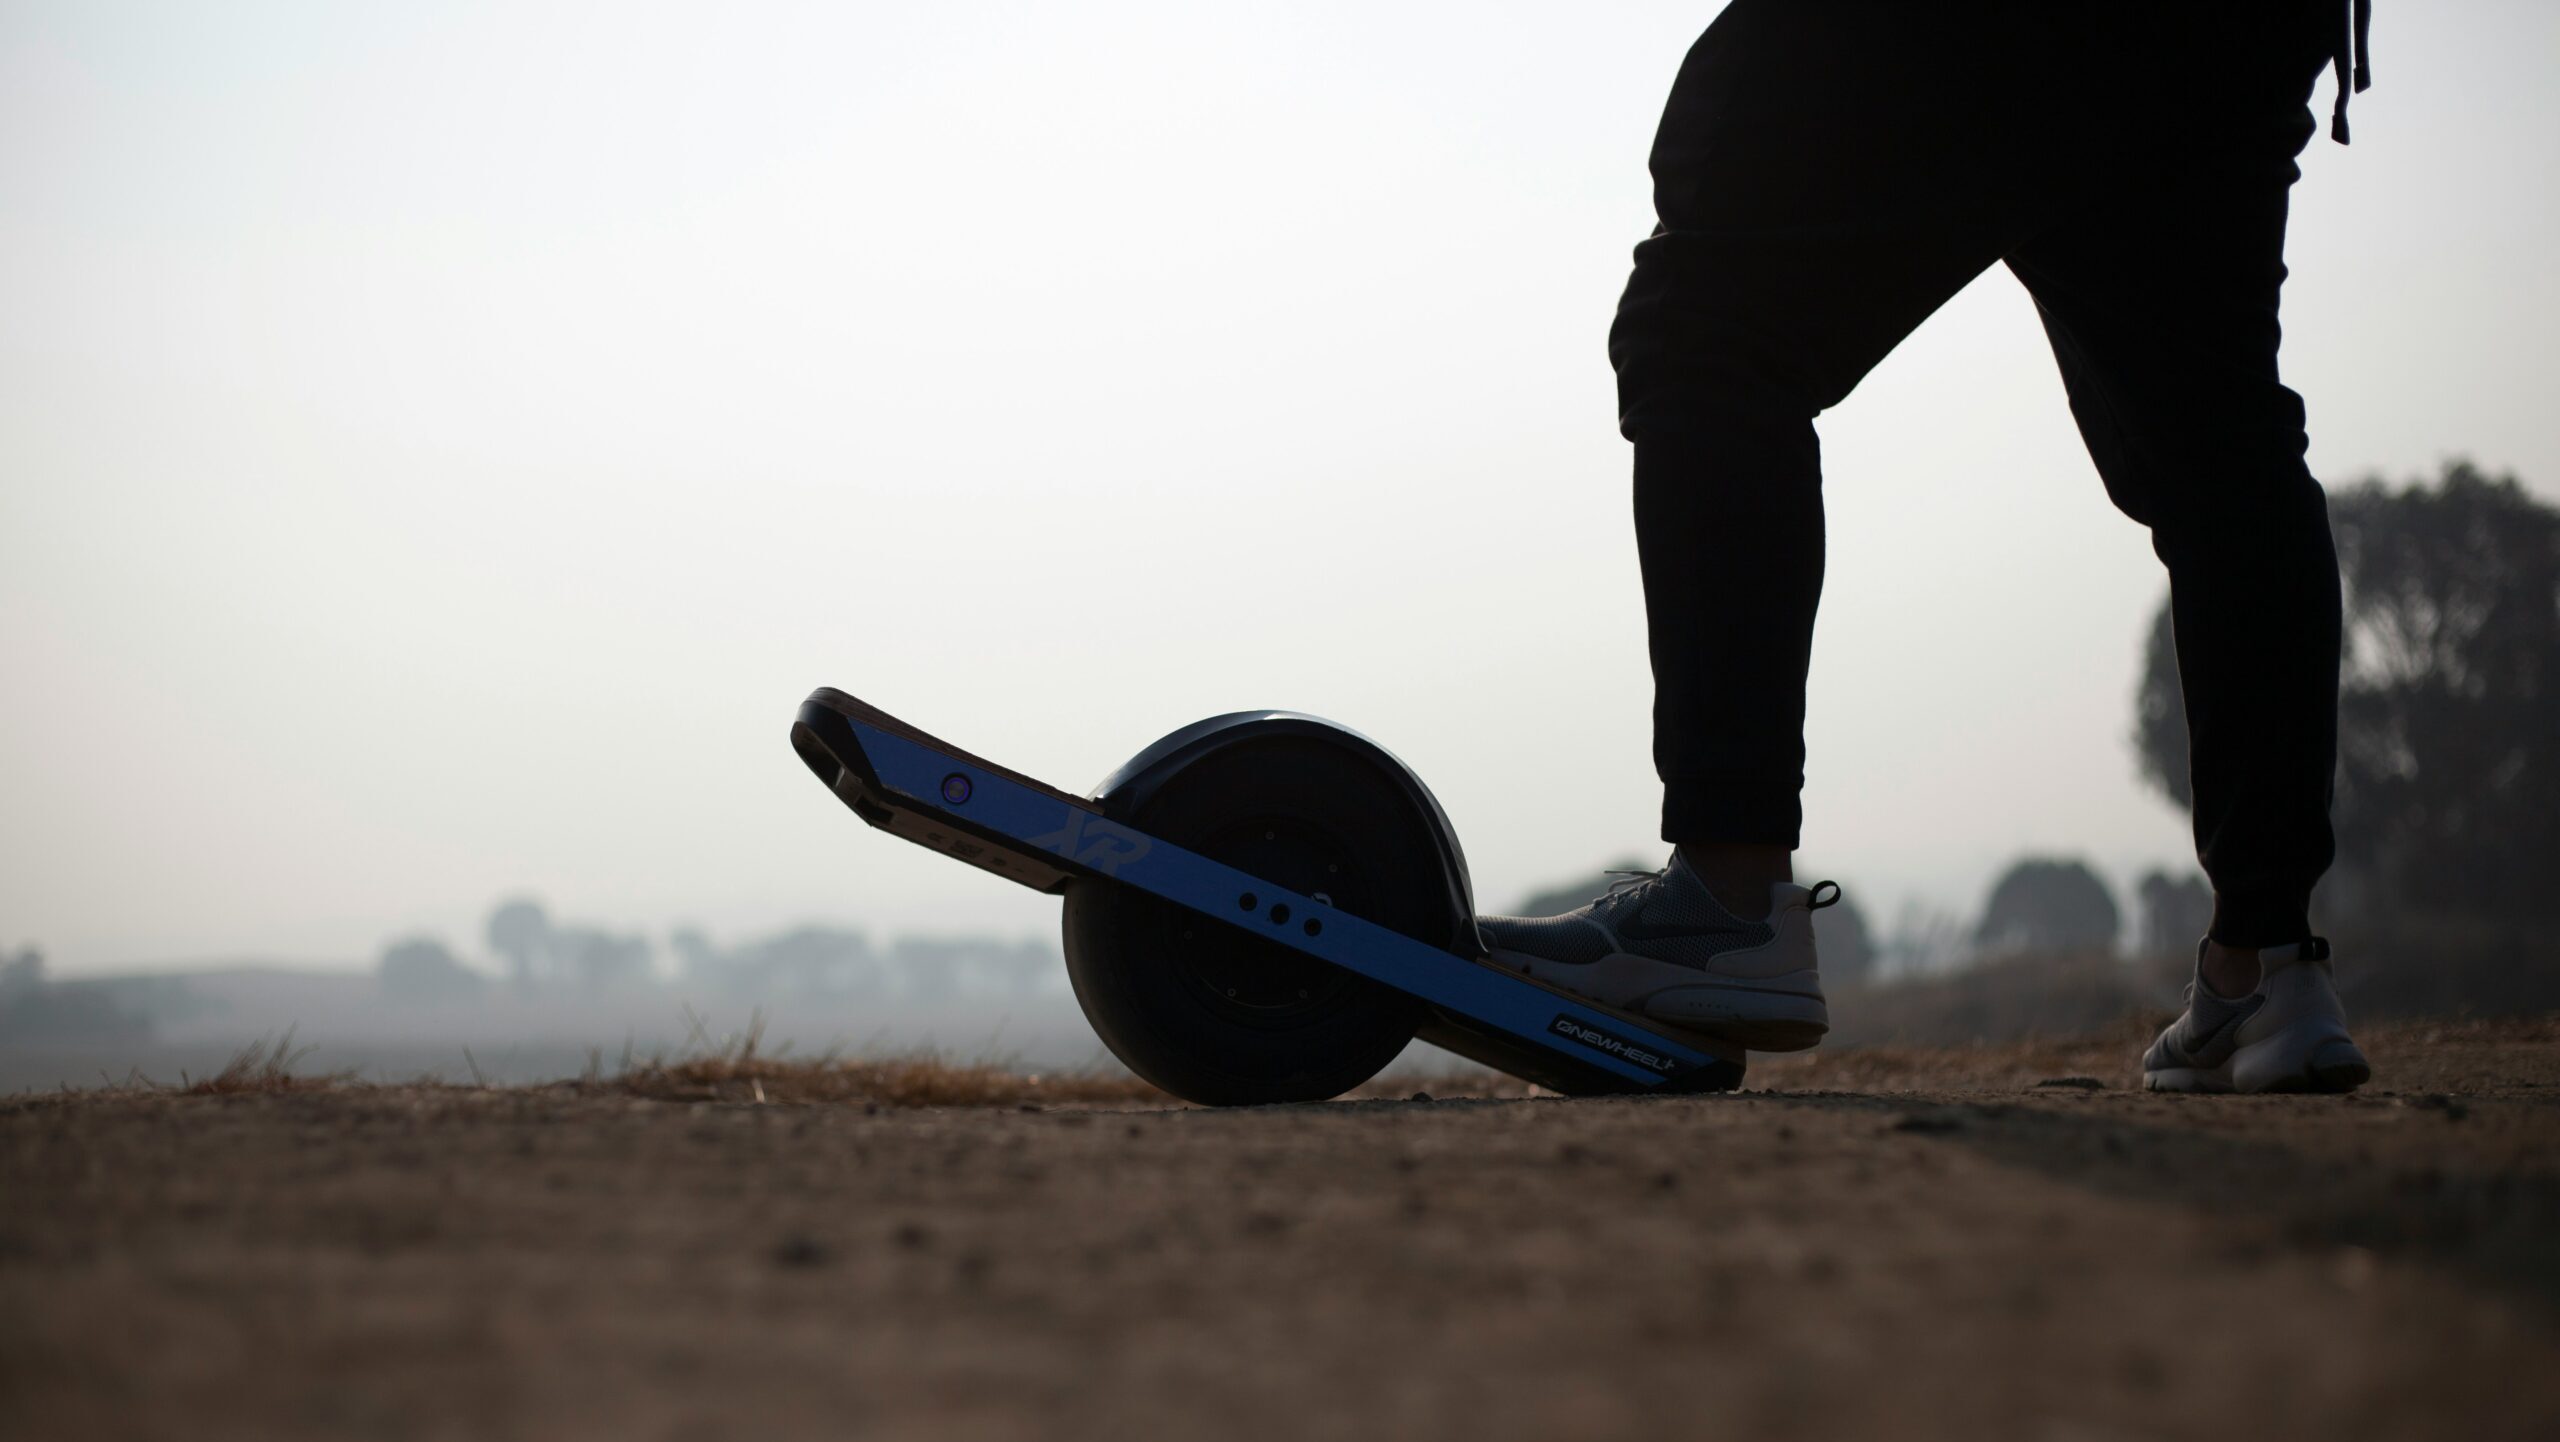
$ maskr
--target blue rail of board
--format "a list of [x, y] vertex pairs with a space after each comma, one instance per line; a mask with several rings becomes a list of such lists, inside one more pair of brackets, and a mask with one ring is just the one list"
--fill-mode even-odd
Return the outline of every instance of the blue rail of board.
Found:
[[1691, 1047], [1452, 953], [1330, 907], [912, 741], [859, 721], [849, 721], [881, 784], [926, 811], [957, 817], [1207, 916], [1245, 926], [1291, 947], [1630, 1080], [1656, 1086], [1713, 1059]]

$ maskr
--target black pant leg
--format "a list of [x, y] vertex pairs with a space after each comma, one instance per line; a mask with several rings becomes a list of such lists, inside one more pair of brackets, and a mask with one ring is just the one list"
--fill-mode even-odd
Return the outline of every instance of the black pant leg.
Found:
[[1935, 309], [2004, 252], [2025, 222], [2008, 192], [2034, 133], [2017, 115], [2037, 35], [2014, 24], [2014, 7], [1982, 0], [1735, 0], [1689, 54], [1668, 102], [1651, 159], [1660, 227], [1641, 245], [1609, 341], [1619, 381], [1622, 431], [1635, 443], [1634, 505], [1655, 683], [1655, 762], [1665, 785], [1664, 839], [1796, 845], [1800, 829], [1805, 685], [1824, 563], [1821, 473], [1814, 421]]
[[2228, 54], [2191, 98], [2196, 110], [2152, 150], [2134, 152], [2102, 193], [2008, 257], [2039, 305], [2088, 447], [2117, 506], [2147, 527], [2170, 576], [2173, 620], [2190, 734], [2196, 846], [2217, 898], [2212, 936], [2232, 946], [2279, 946], [2309, 935], [2308, 898], [2334, 853], [2328, 810], [2335, 763], [2340, 627], [2339, 579], [2322, 490], [2307, 470], [2303, 404], [2277, 375], [2278, 316], [2288, 189], [2299, 174], [2293, 161], [2316, 128], [2306, 105], [2317, 55], [2271, 31], [2260, 54]]

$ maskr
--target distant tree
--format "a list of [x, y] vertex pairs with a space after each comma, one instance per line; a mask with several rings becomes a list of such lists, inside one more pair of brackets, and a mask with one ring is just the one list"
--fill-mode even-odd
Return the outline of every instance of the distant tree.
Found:
[[740, 947], [728, 957], [733, 987], [748, 988], [762, 994], [858, 994], [879, 991], [881, 967], [862, 932], [822, 926], [805, 926]]
[[893, 994], [909, 1001], [941, 1001], [969, 997], [1001, 997], [1042, 990], [1064, 979], [1056, 948], [1036, 940], [1009, 941], [986, 936], [902, 937], [884, 951], [876, 950], [863, 932], [828, 926], [805, 926], [720, 949], [698, 930], [681, 928], [669, 939], [686, 977], [751, 1000], [822, 996], [873, 997]]
[[2179, 956], [2193, 951], [2211, 923], [2213, 908], [2212, 891], [2201, 876], [2191, 873], [2174, 878], [2156, 869], [2145, 874], [2136, 885], [2141, 912], [2139, 949], [2143, 957]]
[[[2467, 461], [2455, 461], [2435, 481], [2395, 490], [2372, 480], [2331, 493], [2330, 512], [2344, 579], [2346, 634], [2340, 718], [2340, 766], [2334, 810], [2341, 870], [2358, 873], [2375, 899], [2419, 911], [2456, 912], [2519, 924], [2560, 918], [2560, 890], [2547, 880], [2560, 865], [2560, 604], [2560, 510], [2534, 499], [2511, 477], [2489, 478]], [[2144, 679], [2136, 704], [2136, 739], [2144, 776], [2182, 806], [2192, 803], [2182, 701], [2165, 604], [2146, 646]]]
[[735, 969], [730, 958], [701, 927], [677, 927], [666, 935], [666, 950], [676, 956], [676, 976], [696, 986], [730, 986]]
[[966, 943], [951, 938], [900, 937], [889, 950], [888, 971], [900, 995], [914, 1001], [935, 1002], [951, 1000], [960, 995], [966, 980]]
[[1009, 943], [990, 938], [978, 944], [967, 959], [969, 986], [973, 991], [993, 996], [1015, 995], [1042, 990], [1063, 979], [1062, 960], [1053, 946], [1028, 938]]
[[541, 903], [528, 898], [515, 898], [498, 904], [486, 922], [486, 941], [492, 952], [507, 960], [511, 977], [519, 988], [528, 988], [543, 978], [552, 949], [553, 925]]
[[440, 940], [422, 936], [395, 941], [386, 947], [376, 968], [384, 993], [402, 1001], [431, 1004], [473, 1000], [482, 995], [488, 982], [482, 974], [465, 966]]
[[2030, 857], [2013, 864], [1992, 887], [1974, 937], [1977, 947], [1986, 955], [2113, 950], [2120, 926], [2119, 910], [2106, 885], [2089, 866], [2080, 860]]
[[0, 997], [41, 991], [46, 984], [45, 963], [40, 951], [32, 947], [27, 947], [8, 957], [5, 963], [0, 963]]
[[701, 927], [677, 927], [666, 935], [666, 949], [676, 956], [676, 975], [689, 981], [719, 981], [719, 949]]
[[1833, 983], [1854, 983], [1866, 980], [1876, 968], [1878, 950], [1863, 913], [1845, 892], [1837, 903], [1813, 913], [1812, 919], [1820, 970]]
[[591, 927], [554, 927], [549, 934], [549, 948], [555, 966], [582, 987], [592, 991], [609, 990], [649, 980], [652, 969], [652, 949], [644, 936], [618, 934]]
[[1029, 938], [1009, 943], [993, 938], [983, 938], [968, 947], [962, 959], [966, 989], [975, 994], [994, 996], [1016, 995], [1041, 989], [1044, 984], [1063, 975], [1061, 958], [1053, 947]]
[[88, 1046], [147, 1041], [153, 1031], [148, 1019], [123, 1007], [105, 985], [95, 982], [54, 982], [48, 978], [42, 953], [29, 946], [0, 963], [0, 1042], [16, 1046]]
[[2183, 809], [2192, 808], [2191, 753], [2184, 712], [2183, 689], [2177, 670], [2172, 610], [2165, 596], [2155, 613], [2144, 643], [2142, 680], [2135, 698], [2134, 740], [2140, 777]]
[[1906, 900], [1898, 910], [1891, 929], [1879, 947], [1875, 971], [1898, 980], [1930, 976], [1954, 970], [1968, 957], [1971, 947], [1970, 930], [1960, 918], [1927, 902], [1915, 898]]

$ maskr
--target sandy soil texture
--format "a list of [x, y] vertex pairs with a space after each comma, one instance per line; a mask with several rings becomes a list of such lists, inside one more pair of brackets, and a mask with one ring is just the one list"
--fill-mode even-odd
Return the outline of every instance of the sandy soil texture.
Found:
[[1722, 1099], [1396, 1099], [1229, 1113], [1135, 1106], [948, 1107], [643, 1100], [598, 1089], [343, 1088], [215, 1098], [125, 1093], [0, 1105], [0, 1437], [43, 1438], [988, 1438], [2178, 1438], [2560, 1437], [2560, 1022], [2367, 1029], [2380, 1076], [2356, 1098], [2165, 1098], [2130, 1091], [2130, 1033], [2028, 1048], [1848, 1052], [1756, 1066], [1753, 1091]]

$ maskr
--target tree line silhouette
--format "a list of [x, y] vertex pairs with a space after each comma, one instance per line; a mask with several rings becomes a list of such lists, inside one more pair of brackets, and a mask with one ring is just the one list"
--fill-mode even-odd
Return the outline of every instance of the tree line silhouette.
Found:
[[673, 970], [659, 968], [660, 950], [646, 934], [558, 920], [536, 899], [515, 896], [494, 905], [483, 927], [483, 942], [505, 971], [499, 979], [473, 966], [438, 937], [409, 935], [386, 944], [375, 967], [386, 993], [402, 1001], [461, 1004], [504, 989], [519, 995], [565, 992], [595, 993], [668, 983], [749, 1000], [811, 996], [932, 1002], [974, 995], [1013, 995], [1064, 985], [1056, 949], [1039, 941], [978, 937], [899, 937], [878, 945], [862, 930], [813, 924], [723, 946], [698, 927], [677, 927], [666, 940]]
[[[2560, 623], [2560, 509], [2536, 499], [2511, 475], [2492, 477], [2467, 460], [2448, 461], [2434, 478], [2393, 486], [2375, 477], [2333, 489], [2329, 508], [2341, 565], [2345, 623], [2336, 804], [2339, 862], [2316, 899], [2316, 920], [2340, 942], [2343, 985], [2369, 1009], [2401, 1011], [2493, 1011], [2560, 1006], [2560, 952], [2546, 939], [2560, 903]], [[2132, 885], [2132, 925], [2107, 881], [2082, 858], [2027, 855], [1996, 877], [1970, 925], [1916, 903], [1878, 936], [1850, 898], [1814, 917], [1824, 970], [1845, 982], [1919, 975], [2019, 957], [2113, 955], [2176, 961], [2189, 957], [2212, 918], [2211, 889], [2193, 869], [2147, 871]], [[2168, 606], [2163, 599], [2144, 644], [2132, 735], [2141, 777], [2181, 810], [2190, 805], [2187, 736]], [[1597, 875], [1539, 891], [1521, 903], [1522, 914], [1552, 914], [1580, 906], [1607, 884]]]
[[[2560, 1004], [2560, 970], [2547, 937], [2560, 905], [2560, 753], [2560, 510], [2528, 493], [2513, 475], [2491, 476], [2466, 459], [2446, 462], [2435, 479], [2394, 487], [2376, 477], [2330, 492], [2330, 513], [2342, 571], [2344, 611], [2339, 760], [2333, 816], [2338, 834], [2338, 863], [2315, 901], [2322, 924], [2355, 943], [2353, 965], [2379, 969], [2363, 984], [2371, 997], [2412, 1010], [2502, 1009]], [[2174, 644], [2164, 603], [2148, 635], [2134, 731], [2144, 778], [2181, 807], [2191, 798]]]

